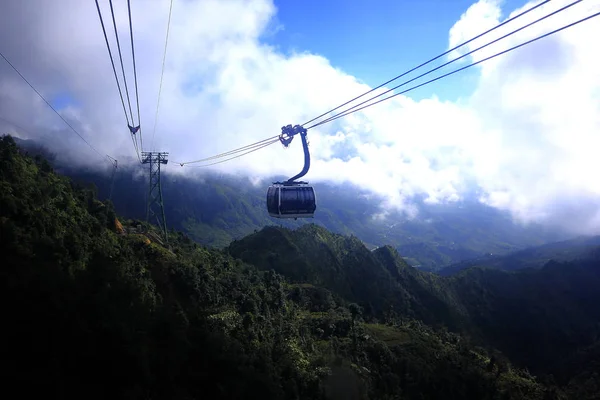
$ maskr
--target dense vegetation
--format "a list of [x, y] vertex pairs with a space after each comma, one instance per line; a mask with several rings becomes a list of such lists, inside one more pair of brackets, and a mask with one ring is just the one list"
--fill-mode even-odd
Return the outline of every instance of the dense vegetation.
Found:
[[[318, 195], [318, 211], [313, 222], [333, 232], [347, 235], [354, 234], [370, 248], [388, 244], [396, 248], [410, 264], [431, 270], [436, 270], [447, 265], [491, 253], [504, 254], [520, 249], [567, 238], [562, 233], [535, 226], [524, 227], [514, 224], [509, 215], [480, 203], [474, 198], [451, 204], [429, 204], [421, 199], [414, 199], [419, 209], [419, 217], [412, 220], [391, 210], [388, 218], [375, 220], [372, 216], [380, 212], [381, 199], [349, 183], [341, 185], [319, 183], [315, 185]], [[306, 221], [273, 221], [265, 211], [266, 186], [272, 181], [264, 180], [255, 186], [248, 178], [213, 174], [202, 169], [186, 171], [199, 173], [194, 178], [184, 177], [172, 172], [182, 167], [170, 162], [163, 171], [163, 185], [167, 222], [170, 227], [185, 233], [196, 242], [221, 248], [227, 246], [232, 240], [241, 238], [268, 225], [274, 225], [295, 228], [302, 226]], [[133, 169], [123, 166], [119, 168], [113, 186], [110, 179], [111, 174], [71, 167], [57, 159], [53, 164], [57, 170], [83, 184], [92, 182], [97, 186], [99, 198], [107, 198], [112, 191], [112, 200], [118, 213], [129, 218], [145, 219], [146, 178], [147, 170], [139, 166]], [[47, 153], [34, 144], [20, 141], [21, 145], [37, 152]]]
[[[337, 235], [311, 224], [294, 231], [272, 226], [234, 243], [226, 250], [205, 249], [180, 233], [171, 232], [168, 248], [156, 242], [151, 227], [134, 220], [124, 221], [121, 229], [111, 203], [98, 201], [93, 187], [81, 187], [54, 172], [45, 159], [22, 156], [11, 137], [0, 139], [0, 248], [3, 258], [0, 270], [0, 289], [7, 300], [2, 302], [5, 391], [24, 397], [35, 392], [51, 398], [284, 399], [592, 399], [598, 392], [598, 296], [598, 254], [569, 268], [553, 264], [535, 272], [511, 273], [474, 269], [446, 279], [410, 268], [392, 247], [369, 251], [357, 238]], [[566, 362], [537, 379], [524, 369], [529, 363], [540, 371], [564, 354]], [[490, 343], [509, 355], [527, 345], [535, 347], [515, 366]]]
[[540, 270], [525, 270], [511, 273], [493, 269], [471, 268], [449, 278], [417, 270], [407, 265], [394, 249], [387, 246], [369, 252], [357, 238], [338, 236], [312, 224], [293, 231], [280, 228], [267, 228], [232, 244], [229, 249], [231, 254], [264, 270], [272, 269], [284, 275], [293, 282], [305, 282], [326, 287], [343, 298], [357, 303], [367, 311], [366, 316], [385, 320], [392, 312], [401, 320], [408, 318], [420, 320], [429, 325], [467, 334], [480, 344], [499, 348], [514, 361], [536, 373], [553, 373], [563, 359], [584, 346], [593, 345], [600, 337], [600, 247], [590, 248], [586, 259], [568, 263], [549, 262]]

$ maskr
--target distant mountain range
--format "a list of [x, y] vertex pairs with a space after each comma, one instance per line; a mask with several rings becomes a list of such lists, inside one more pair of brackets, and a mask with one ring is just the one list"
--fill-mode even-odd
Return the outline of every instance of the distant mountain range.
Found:
[[436, 270], [436, 272], [442, 275], [452, 275], [462, 270], [474, 267], [481, 267], [512, 271], [528, 268], [532, 268], [537, 269], [541, 268], [550, 261], [564, 262], [573, 261], [594, 257], [600, 247], [600, 236], [595, 236], [591, 237], [583, 237], [557, 242], [550, 243], [518, 251], [505, 255], [492, 255], [464, 261]]
[[[419, 211], [418, 218], [410, 219], [396, 211], [388, 210], [389, 215], [383, 219], [372, 218], [381, 211], [381, 198], [351, 184], [338, 184], [318, 183], [314, 184], [318, 197], [318, 206], [315, 218], [308, 221], [281, 221], [269, 217], [266, 211], [266, 188], [271, 180], [265, 180], [256, 186], [247, 178], [206, 172], [194, 177], [184, 177], [168, 172], [173, 168], [182, 168], [177, 165], [168, 165], [164, 170], [162, 182], [167, 223], [169, 227], [186, 233], [198, 243], [223, 248], [231, 242], [266, 226], [299, 227], [307, 223], [314, 223], [337, 233], [356, 236], [370, 249], [389, 244], [397, 249], [410, 265], [433, 271], [454, 263], [491, 254], [505, 254], [521, 249], [570, 238], [560, 232], [537, 225], [523, 226], [514, 223], [508, 214], [480, 203], [474, 198], [447, 204], [429, 204], [418, 198], [414, 199]], [[118, 168], [112, 192], [112, 200], [118, 213], [134, 219], [145, 220], [145, 201], [148, 188], [146, 170], [139, 166]], [[40, 153], [51, 160], [58, 171], [85, 185], [95, 184], [100, 198], [107, 198], [111, 192], [110, 175], [90, 170], [75, 169], [57, 159], [34, 142], [17, 140], [20, 146], [34, 153]]]

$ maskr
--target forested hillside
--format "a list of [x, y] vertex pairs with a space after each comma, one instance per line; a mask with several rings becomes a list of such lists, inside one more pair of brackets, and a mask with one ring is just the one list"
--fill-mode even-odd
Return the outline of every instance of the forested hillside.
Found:
[[600, 247], [590, 250], [586, 257], [574, 262], [548, 262], [541, 269], [509, 272], [492, 269], [472, 268], [450, 277], [444, 277], [408, 266], [395, 250], [386, 246], [370, 252], [355, 238], [336, 235], [314, 225], [307, 225], [294, 231], [282, 228], [268, 228], [234, 243], [227, 249], [231, 254], [264, 270], [275, 270], [295, 282], [305, 282], [326, 287], [335, 293], [360, 305], [365, 311], [365, 318], [393, 320], [401, 324], [405, 318], [416, 319], [436, 328], [447, 328], [471, 337], [478, 345], [496, 347], [518, 364], [537, 374], [551, 374], [564, 383], [573, 377], [561, 367], [564, 358], [573, 356], [584, 347], [597, 345], [600, 333]]
[[[171, 233], [167, 248], [156, 242], [152, 227], [136, 221], [117, 221], [111, 203], [98, 201], [93, 189], [80, 187], [53, 172], [47, 161], [22, 156], [10, 136], [0, 139], [0, 243], [2, 254], [0, 289], [8, 301], [3, 301], [3, 361], [6, 366], [4, 391], [26, 397], [38, 392], [49, 398], [290, 399], [592, 399], [597, 393], [597, 326], [598, 260], [567, 268], [551, 264], [539, 272], [523, 275], [494, 271], [494, 276], [480, 270], [449, 279], [421, 272], [408, 266], [391, 247], [368, 251], [357, 238], [340, 236], [310, 225], [296, 231], [271, 227], [232, 244], [228, 251], [204, 248], [180, 233]], [[522, 313], [511, 326], [530, 330], [547, 350], [560, 342], [570, 355], [556, 379], [545, 376], [537, 379], [479, 340], [488, 338], [508, 351], [519, 340], [509, 329], [490, 335], [495, 328], [477, 320], [477, 316], [494, 318], [499, 327], [521, 309], [537, 311], [534, 328]], [[544, 300], [548, 303], [545, 309], [537, 310]]]
[[[451, 204], [428, 204], [421, 199], [414, 199], [419, 209], [419, 216], [412, 220], [392, 210], [386, 219], [373, 219], [374, 215], [380, 212], [381, 198], [349, 183], [341, 185], [316, 183], [318, 203], [316, 218], [310, 221], [333, 232], [348, 235], [353, 234], [371, 248], [388, 244], [396, 248], [410, 264], [433, 270], [457, 262], [490, 254], [506, 254], [512, 251], [567, 238], [563, 233], [533, 225], [528, 227], [516, 225], [507, 214], [486, 206], [473, 199]], [[162, 182], [168, 227], [184, 232], [199, 243], [222, 248], [230, 243], [266, 226], [274, 225], [295, 228], [302, 226], [306, 221], [277, 221], [269, 217], [265, 208], [266, 187], [271, 183], [265, 179], [255, 186], [248, 178], [214, 174], [205, 170], [188, 168], [188, 172], [197, 172], [194, 177], [182, 177], [172, 173], [179, 165], [170, 162], [164, 169]], [[112, 189], [112, 200], [118, 213], [129, 218], [145, 219], [145, 201], [147, 190], [147, 170], [140, 166], [133, 169], [121, 166], [117, 171]], [[111, 171], [104, 173], [72, 167], [51, 155], [57, 170], [83, 184], [95, 183], [100, 199], [108, 198], [111, 191]], [[36, 143], [19, 141], [22, 147], [47, 155]]]

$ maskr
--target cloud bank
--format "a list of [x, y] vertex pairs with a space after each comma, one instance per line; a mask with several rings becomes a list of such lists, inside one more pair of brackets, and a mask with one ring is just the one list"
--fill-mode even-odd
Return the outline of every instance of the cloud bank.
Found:
[[[452, 76], [419, 90], [429, 90], [432, 97], [416, 101], [404, 95], [308, 132], [313, 163], [306, 178], [312, 181], [352, 182], [385, 197], [383, 209], [409, 210], [412, 196], [425, 196], [429, 202], [456, 201], [475, 189], [484, 203], [509, 211], [518, 221], [552, 223], [576, 233], [600, 233], [600, 159], [597, 154], [600, 143], [600, 55], [592, 38], [600, 37], [600, 23], [592, 20], [477, 66], [477, 86], [457, 102], [441, 101], [435, 95], [436, 87], [453, 84]], [[270, 0], [195, 1], [175, 0], [160, 108], [153, 148], [170, 152], [171, 161], [187, 161], [210, 156], [278, 134], [282, 125], [302, 123], [371, 88], [327, 62], [326, 57], [308, 52], [288, 55], [265, 43], [264, 37], [273, 33], [272, 24], [278, 10]], [[73, 103], [59, 110], [100, 153], [133, 163], [133, 150], [94, 3], [71, 0], [54, 1], [4, 1], [0, 7], [1, 50], [50, 101], [68, 94]], [[0, 116], [18, 124], [18, 129], [0, 119], [0, 129], [24, 137], [51, 139], [53, 148], [67, 153], [75, 163], [103, 163], [5, 64], [0, 61]], [[144, 147], [150, 151], [169, 3], [164, 0], [132, 1]], [[213, 168], [223, 172], [260, 177], [295, 174], [302, 168], [303, 156], [298, 138], [285, 150], [278, 144]], [[538, 3], [531, 1], [518, 10], [504, 10], [500, 1], [482, 0], [469, 7], [448, 33], [449, 48]], [[490, 55], [600, 10], [600, 2], [588, 0], [449, 66], [440, 73]], [[568, 3], [562, 0], [555, 0], [450, 56], [454, 58]], [[131, 73], [127, 18], [124, 2], [115, 2], [125, 65]], [[172, 164], [167, 168], [180, 174], [201, 171]], [[112, 30], [108, 5], [101, 1], [107, 29]], [[133, 75], [128, 73], [128, 81], [133, 89]], [[111, 46], [117, 48], [111, 33]]]

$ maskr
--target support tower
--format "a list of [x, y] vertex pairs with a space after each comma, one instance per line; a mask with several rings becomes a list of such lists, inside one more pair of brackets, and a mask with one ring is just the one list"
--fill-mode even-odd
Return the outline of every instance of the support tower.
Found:
[[156, 222], [162, 232], [166, 244], [168, 239], [165, 215], [164, 210], [161, 186], [161, 179], [160, 175], [161, 169], [161, 164], [167, 164], [168, 153], [164, 152], [142, 152], [142, 164], [150, 164], [149, 190], [147, 200], [147, 222], [152, 223], [156, 217]]

